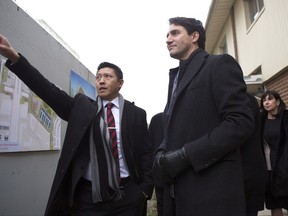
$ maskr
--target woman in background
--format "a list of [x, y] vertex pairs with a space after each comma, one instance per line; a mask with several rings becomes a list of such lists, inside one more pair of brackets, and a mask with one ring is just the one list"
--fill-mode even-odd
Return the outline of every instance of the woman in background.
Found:
[[265, 155], [268, 172], [268, 180], [267, 189], [265, 197], [265, 204], [267, 209], [271, 210], [272, 216], [283, 216], [282, 208], [288, 209], [288, 112], [285, 104], [281, 98], [278, 92], [274, 91], [267, 91], [261, 96], [262, 135]]

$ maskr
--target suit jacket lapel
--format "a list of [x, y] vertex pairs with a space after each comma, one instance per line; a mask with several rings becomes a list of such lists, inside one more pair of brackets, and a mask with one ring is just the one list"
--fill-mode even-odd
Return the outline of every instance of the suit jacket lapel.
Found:
[[122, 144], [123, 148], [127, 143], [129, 143], [131, 142], [127, 140], [133, 137], [134, 136], [129, 136], [130, 133], [133, 133], [134, 129], [132, 124], [130, 123], [134, 122], [135, 118], [135, 111], [132, 106], [134, 106], [133, 105], [126, 101], [123, 103], [125, 103], [123, 111], [121, 126], [121, 136]]
[[103, 108], [99, 107], [98, 108], [97, 101], [96, 101], [92, 103], [91, 103], [90, 107], [90, 111], [88, 115], [88, 118], [91, 119], [95, 116], [96, 112], [101, 110]]
[[[167, 103], [164, 113], [165, 114], [163, 118], [164, 124], [164, 141], [163, 145], [160, 145], [164, 148], [165, 148], [167, 140], [168, 140], [167, 134], [171, 119], [171, 115], [173, 117], [174, 107], [177, 102], [179, 95], [183, 92], [185, 88], [193, 79], [200, 71], [202, 67], [205, 62], [208, 55], [208, 53], [204, 51], [198, 54], [193, 58], [188, 67], [183, 77], [179, 83], [177, 88], [174, 102], [172, 105], [171, 110], [169, 116], [166, 115], [169, 104], [170, 103]], [[173, 69], [174, 72], [175, 74], [176, 70], [177, 69]], [[170, 102], [171, 98], [171, 94], [170, 96], [170, 100], [168, 102]]]
[[179, 96], [185, 88], [197, 74], [198, 73], [199, 73], [202, 67], [206, 60], [206, 58], [208, 55], [208, 53], [204, 51], [202, 52], [201, 52], [194, 57], [190, 63], [180, 83], [179, 83], [176, 91], [175, 100], [171, 108], [171, 112], [167, 120], [167, 128], [170, 123], [171, 117], [173, 114], [174, 107], [177, 100]]

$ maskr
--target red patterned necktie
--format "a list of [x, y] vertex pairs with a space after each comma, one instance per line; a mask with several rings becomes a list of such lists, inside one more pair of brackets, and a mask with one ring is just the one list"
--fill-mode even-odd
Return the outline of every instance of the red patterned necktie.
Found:
[[110, 133], [110, 137], [112, 141], [112, 147], [111, 145], [113, 155], [116, 162], [117, 167], [117, 171], [120, 178], [119, 160], [118, 154], [117, 139], [116, 131], [115, 120], [112, 112], [112, 108], [114, 105], [113, 103], [109, 102], [108, 102], [106, 106], [107, 108], [107, 121], [109, 133]]

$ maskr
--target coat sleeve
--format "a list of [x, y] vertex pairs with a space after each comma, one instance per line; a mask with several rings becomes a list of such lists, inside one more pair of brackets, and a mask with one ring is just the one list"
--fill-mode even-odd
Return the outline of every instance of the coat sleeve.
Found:
[[209, 167], [223, 158], [246, 142], [246, 141], [251, 135], [254, 129], [254, 120], [252, 112], [249, 106], [249, 101], [246, 92], [246, 85], [243, 79], [243, 74], [239, 65], [234, 58], [228, 55], [221, 55], [215, 57], [210, 63], [207, 70], [203, 69], [204, 76], [211, 89], [210, 93], [211, 97], [207, 100], [212, 100], [215, 107], [219, 124], [207, 131], [204, 135], [193, 141], [185, 144], [185, 149], [190, 162], [196, 171], [200, 171]]
[[7, 60], [6, 64], [5, 64], [7, 68], [17, 75], [28, 87], [44, 101], [56, 112], [58, 116], [64, 120], [68, 120], [73, 103], [73, 98], [67, 94], [67, 93], [56, 86], [47, 79], [35, 68], [29, 63], [25, 57], [20, 54], [20, 58], [16, 64], [11, 65], [10, 60]]

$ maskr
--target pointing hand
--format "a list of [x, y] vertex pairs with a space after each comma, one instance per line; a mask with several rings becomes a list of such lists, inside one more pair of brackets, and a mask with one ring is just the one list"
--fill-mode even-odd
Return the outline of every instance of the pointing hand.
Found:
[[17, 62], [19, 60], [20, 56], [18, 54], [11, 45], [7, 39], [7, 38], [0, 34], [0, 54], [9, 59], [13, 64]]

